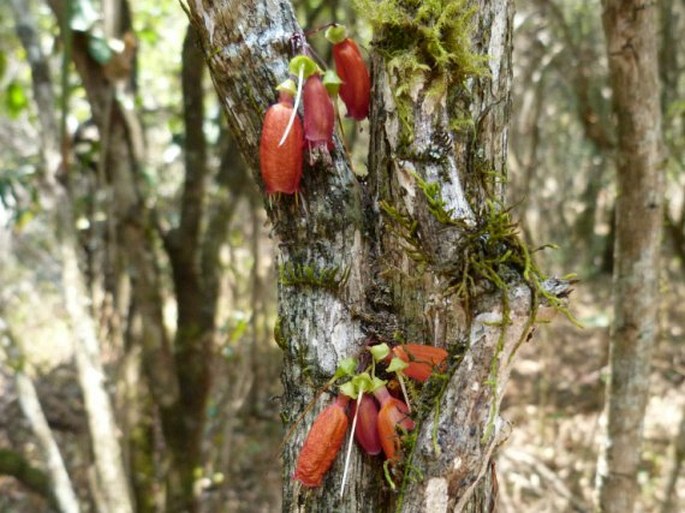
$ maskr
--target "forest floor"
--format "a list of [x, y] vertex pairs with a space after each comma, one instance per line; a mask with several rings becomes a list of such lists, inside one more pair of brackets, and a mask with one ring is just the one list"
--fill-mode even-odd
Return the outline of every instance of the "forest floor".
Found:
[[[501, 513], [591, 513], [597, 454], [600, 446], [603, 399], [611, 317], [610, 278], [602, 277], [578, 285], [573, 293], [571, 309], [586, 328], [580, 330], [561, 317], [550, 325], [540, 327], [534, 338], [521, 349], [502, 406], [502, 416], [512, 424], [511, 436], [501, 449], [497, 459]], [[663, 493], [667, 476], [673, 460], [672, 447], [685, 406], [685, 349], [682, 343], [685, 320], [685, 285], [674, 279], [663, 292], [660, 316], [661, 335], [654, 352], [650, 399], [645, 420], [645, 442], [640, 473], [641, 495], [634, 513], [662, 513]], [[217, 491], [210, 486], [207, 491], [208, 511], [268, 513], [279, 510], [281, 473], [278, 452], [283, 433], [278, 415], [278, 381], [274, 376], [272, 389], [264, 392], [266, 404], [244, 406], [232, 423], [230, 468], [226, 468], [220, 496], [211, 497]], [[64, 365], [64, 355], [59, 356], [53, 369], [43, 364], [38, 387], [61, 446], [78, 445], [83, 436], [84, 418], [74, 374]], [[8, 444], [28, 455], [34, 465], [40, 465], [37, 451], [15, 402], [11, 375], [0, 373], [0, 447]], [[11, 478], [0, 476], [0, 513], [36, 513], [47, 511], [45, 504]], [[79, 475], [77, 487], [87, 488], [87, 468], [78, 467], [87, 455], [65, 449], [77, 465], [71, 467]], [[685, 508], [685, 478], [680, 478], [674, 498]], [[269, 356], [271, 372], [277, 373], [280, 353], [276, 350]], [[681, 511], [677, 504], [669, 513]], [[50, 398], [59, 393], [61, 398]]]
[[[539, 513], [592, 512], [597, 456], [601, 443], [601, 424], [605, 421], [602, 412], [606, 382], [611, 314], [611, 281], [609, 277], [601, 277], [589, 283], [580, 283], [573, 294], [571, 309], [586, 328], [580, 330], [564, 319], [555, 319], [550, 326], [544, 326], [520, 352], [502, 406], [502, 416], [512, 423], [512, 435], [500, 452], [497, 466], [500, 488], [501, 513], [529, 512]], [[639, 479], [641, 494], [634, 513], [666, 513], [662, 508], [665, 483], [674, 458], [673, 445], [685, 407], [685, 347], [682, 343], [685, 323], [685, 283], [674, 279], [668, 289], [664, 287], [660, 315], [660, 336], [653, 354], [650, 397], [645, 418], [644, 433], [645, 437]], [[685, 509], [685, 479], [681, 478], [674, 499]], [[669, 513], [680, 511], [676, 503]]]

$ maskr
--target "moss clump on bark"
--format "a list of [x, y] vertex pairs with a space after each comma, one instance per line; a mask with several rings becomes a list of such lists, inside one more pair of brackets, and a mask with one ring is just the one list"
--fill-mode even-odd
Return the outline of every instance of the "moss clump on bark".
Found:
[[[427, 84], [426, 96], [438, 99], [446, 95], [448, 90], [461, 87], [468, 78], [485, 75], [487, 71], [487, 57], [474, 52], [472, 48], [473, 20], [478, 8], [469, 0], [354, 0], [358, 13], [369, 22], [374, 32], [374, 46], [377, 52], [385, 58], [388, 72], [397, 82], [394, 92], [398, 115], [402, 123], [404, 139], [412, 140], [412, 130], [414, 91]], [[450, 124], [453, 129], [472, 125], [472, 121], [463, 108], [451, 107], [453, 119]]]
[[312, 265], [287, 263], [279, 266], [279, 281], [282, 285], [289, 286], [307, 286], [326, 289], [335, 292], [346, 283], [349, 276], [349, 268], [346, 267], [341, 270], [339, 266], [317, 268]]

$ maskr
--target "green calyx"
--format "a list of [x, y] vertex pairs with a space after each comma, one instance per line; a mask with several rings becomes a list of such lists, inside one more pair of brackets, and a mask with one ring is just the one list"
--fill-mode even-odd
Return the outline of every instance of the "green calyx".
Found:
[[339, 89], [343, 82], [336, 72], [332, 69], [328, 69], [325, 73], [323, 77], [322, 82], [330, 96], [333, 97], [337, 96]]
[[368, 348], [371, 353], [373, 357], [374, 361], [379, 362], [385, 359], [390, 353], [390, 349], [387, 343], [383, 343], [381, 344], [373, 345]]
[[338, 379], [347, 376], [353, 377], [356, 370], [357, 364], [357, 359], [349, 357], [342, 360], [338, 366], [334, 375], [334, 379]]
[[387, 368], [388, 373], [389, 372], [398, 372], [403, 370], [407, 368], [409, 365], [401, 359], [397, 357], [393, 357], [395, 358], [392, 358], [390, 363]]
[[339, 388], [340, 393], [356, 400], [361, 394], [367, 393], [371, 393], [377, 389], [385, 385], [387, 382], [376, 377], [372, 377], [367, 371], [354, 376], [351, 380], [341, 385]]
[[331, 26], [326, 30], [325, 35], [326, 39], [333, 44], [338, 44], [345, 40], [347, 36], [347, 31], [345, 26], [336, 24]]
[[305, 79], [316, 73], [320, 73], [321, 71], [318, 65], [309, 57], [305, 55], [297, 55], [290, 60], [289, 67], [290, 73], [297, 76], [301, 75]]
[[280, 92], [285, 92], [290, 94], [294, 97], [297, 91], [297, 87], [294, 81], [290, 78], [280, 83], [275, 89]]

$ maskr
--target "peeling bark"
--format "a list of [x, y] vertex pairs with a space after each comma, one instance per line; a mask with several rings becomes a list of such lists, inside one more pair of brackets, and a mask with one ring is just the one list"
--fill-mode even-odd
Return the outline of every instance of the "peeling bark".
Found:
[[[457, 94], [460, 105], [473, 121], [473, 130], [455, 131], [450, 124], [453, 113], [447, 95], [430, 94], [430, 75], [416, 82], [412, 90], [412, 140], [401, 137], [395, 91], [406, 77], [393, 75], [378, 54], [373, 56], [374, 92], [370, 125], [369, 177], [365, 182], [356, 178], [337, 137], [330, 165], [314, 164], [304, 169], [300, 207], [291, 197], [279, 197], [266, 203], [280, 266], [313, 272], [315, 276], [337, 269], [344, 280], [282, 280], [279, 284], [279, 315], [275, 338], [284, 351], [284, 418], [291, 425], [331, 375], [342, 358], [360, 355], [369, 339], [392, 340], [397, 332], [406, 340], [448, 348], [454, 357], [443, 393], [426, 386], [423, 397], [431, 412], [421, 418], [414, 450], [405, 456], [405, 467], [419, 471], [392, 474], [400, 489], [394, 493], [384, 480], [381, 462], [353, 451], [350, 481], [341, 499], [339, 489], [344, 458], [338, 458], [319, 489], [308, 491], [292, 480], [294, 463], [314, 415], [330, 401], [324, 393], [284, 445], [284, 512], [373, 511], [491, 511], [496, 501], [496, 481], [491, 464], [492, 454], [507, 435], [507, 423], [496, 416], [515, 352], [532, 330], [532, 314], [541, 299], [526, 285], [521, 267], [502, 268], [501, 288], [484, 283], [479, 294], [468, 301], [449, 292], [455, 270], [478, 251], [465, 242], [493, 211], [486, 199], [502, 200], [504, 180], [487, 180], [484, 170], [503, 177], [506, 173], [507, 124], [510, 110], [512, 3], [508, 0], [478, 1], [473, 40], [477, 53], [488, 56], [488, 74], [468, 80]], [[288, 2], [272, 0], [257, 2], [195, 0], [189, 3], [189, 15], [201, 37], [211, 74], [236, 138], [259, 183], [257, 154], [262, 115], [276, 98], [274, 86], [286, 78], [291, 36], [302, 34]], [[414, 241], [425, 262], [410, 259], [405, 242], [380, 202], [417, 222]], [[421, 184], [436, 184], [450, 221], [441, 221], [431, 209]], [[551, 297], [568, 294], [568, 283], [551, 281], [540, 287]], [[483, 233], [484, 245], [492, 234]]]

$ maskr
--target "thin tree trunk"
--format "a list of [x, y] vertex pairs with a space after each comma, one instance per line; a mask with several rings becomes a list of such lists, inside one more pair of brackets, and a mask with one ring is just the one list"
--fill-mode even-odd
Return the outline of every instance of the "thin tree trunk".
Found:
[[[382, 511], [491, 511], [496, 501], [496, 480], [491, 469], [492, 453], [507, 434], [507, 423], [498, 417], [498, 408], [515, 351], [528, 334], [542, 294], [559, 307], [557, 296], [567, 294], [567, 283], [542, 281], [499, 205], [502, 197], [505, 169], [511, 71], [512, 2], [506, 0], [461, 3], [446, 1], [449, 30], [467, 31], [449, 24], [472, 12], [474, 51], [489, 56], [487, 73], [473, 75], [475, 68], [438, 68], [424, 74], [420, 66], [405, 72], [381, 58], [382, 51], [397, 42], [393, 19], [412, 19], [410, 2], [383, 2], [400, 14], [377, 22], [373, 66], [374, 93], [370, 123], [369, 179], [361, 182], [355, 177], [340, 140], [336, 138], [331, 163], [305, 166], [300, 205], [287, 195], [265, 202], [278, 244], [277, 259], [281, 271], [276, 339], [284, 351], [284, 416], [295, 429], [284, 450], [283, 512]], [[392, 340], [398, 333], [404, 340], [448, 347], [454, 357], [444, 386], [425, 387], [414, 449], [405, 454], [404, 471], [390, 471], [398, 491], [386, 483], [381, 462], [353, 451], [350, 480], [343, 496], [339, 496], [344, 458], [338, 458], [319, 489], [309, 492], [292, 479], [296, 458], [314, 414], [330, 401], [324, 393], [301, 423], [296, 420], [344, 358], [362, 354], [369, 340]], [[262, 116], [276, 97], [274, 86], [286, 78], [292, 36], [303, 36], [289, 2], [270, 0], [262, 2], [190, 0], [188, 12], [200, 35], [214, 82], [226, 109], [229, 124], [247, 160], [256, 171]], [[398, 51], [425, 59], [419, 48], [421, 34], [444, 12], [431, 4], [427, 21]]]
[[603, 5], [603, 18], [613, 95], [613, 105], [618, 127], [618, 194], [616, 210], [616, 237], [614, 275], [614, 309], [615, 315], [610, 352], [611, 377], [607, 390], [608, 412], [608, 431], [598, 470], [599, 509], [604, 513], [631, 513], [639, 492], [636, 480], [639, 463], [644, 415], [649, 389], [650, 356], [657, 330], [659, 259], [662, 220], [663, 184], [661, 141], [661, 120], [657, 46], [657, 2], [647, 3], [640, 0], [604, 0]]
[[54, 209], [62, 262], [62, 283], [65, 305], [74, 334], [74, 349], [80, 384], [83, 391], [99, 484], [103, 492], [108, 513], [132, 513], [125, 472], [111, 402], [105, 388], [105, 380], [99, 350], [99, 344], [91, 310], [87, 306], [87, 291], [84, 278], [79, 270], [76, 249], [78, 245], [71, 204], [65, 190], [58, 186], [55, 178], [60, 161], [54, 144], [59, 139], [54, 118], [48, 114], [54, 112], [55, 101], [52, 92], [48, 66], [39, 45], [34, 24], [29, 15], [25, 3], [13, 2], [21, 40], [30, 56], [35, 97], [41, 117], [41, 130], [45, 143], [43, 154], [45, 168], [42, 178], [42, 185], [49, 202]]
[[[41, 452], [44, 457], [51, 488], [46, 498], [57, 505], [61, 513], [79, 513], [80, 507], [63, 459], [57, 443], [49, 426], [41, 405], [33, 381], [24, 371], [25, 357], [21, 341], [5, 327], [0, 333], [9, 340], [8, 353], [15, 362], [15, 383], [18, 399], [21, 409], [26, 417], [39, 445]], [[37, 479], [30, 479], [27, 483], [38, 485]], [[4, 326], [4, 322], [0, 320], [0, 324]], [[28, 471], [24, 473], [31, 475]]]

